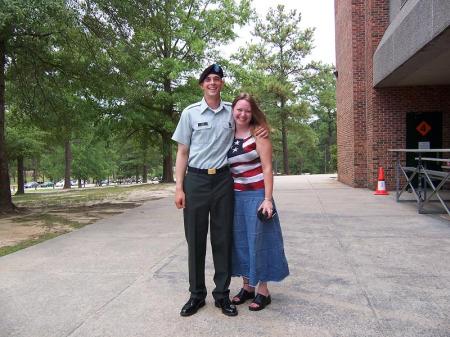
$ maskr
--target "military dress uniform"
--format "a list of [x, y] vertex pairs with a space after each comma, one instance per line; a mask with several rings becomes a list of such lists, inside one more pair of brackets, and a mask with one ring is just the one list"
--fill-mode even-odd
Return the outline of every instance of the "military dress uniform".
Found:
[[191, 298], [204, 299], [207, 293], [205, 283], [205, 262], [208, 228], [209, 221], [211, 244], [215, 270], [214, 281], [216, 286], [213, 292], [214, 300], [229, 298], [229, 290], [231, 266], [231, 255], [233, 212], [233, 182], [227, 160], [227, 153], [232, 143], [234, 135], [234, 122], [231, 111], [231, 103], [221, 101], [218, 109], [211, 109], [204, 99], [187, 107], [182, 113], [176, 129], [172, 137], [173, 140], [189, 147], [188, 167], [183, 186], [185, 194], [184, 220], [185, 234], [188, 245], [189, 279]]

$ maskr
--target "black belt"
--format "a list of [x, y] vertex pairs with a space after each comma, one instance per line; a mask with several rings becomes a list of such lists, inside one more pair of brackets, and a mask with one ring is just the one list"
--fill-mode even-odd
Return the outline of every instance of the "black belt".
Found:
[[220, 168], [201, 169], [188, 166], [188, 172], [189, 172], [212, 175], [227, 171], [229, 170], [229, 165], [228, 167], [227, 165]]

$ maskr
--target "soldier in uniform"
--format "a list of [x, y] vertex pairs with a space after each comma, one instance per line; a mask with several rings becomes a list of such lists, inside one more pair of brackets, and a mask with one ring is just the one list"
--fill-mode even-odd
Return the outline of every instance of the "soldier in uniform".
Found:
[[203, 92], [203, 100], [187, 107], [182, 113], [172, 139], [178, 143], [176, 162], [176, 186], [175, 203], [178, 209], [183, 208], [185, 234], [188, 245], [189, 283], [190, 298], [180, 312], [181, 316], [189, 316], [195, 314], [204, 305], [207, 292], [205, 284], [205, 261], [208, 227], [210, 221], [210, 235], [215, 272], [214, 276], [215, 288], [212, 293], [214, 298], [216, 307], [220, 308], [225, 315], [234, 316], [238, 314], [236, 306], [232, 304], [229, 298], [229, 291], [231, 264], [230, 260], [231, 254], [233, 214], [233, 182], [227, 162], [227, 153], [232, 143], [234, 135], [234, 123], [231, 111], [231, 104], [221, 100], [220, 94], [224, 84], [222, 68], [217, 64], [212, 64], [203, 71], [199, 79], [199, 84]]

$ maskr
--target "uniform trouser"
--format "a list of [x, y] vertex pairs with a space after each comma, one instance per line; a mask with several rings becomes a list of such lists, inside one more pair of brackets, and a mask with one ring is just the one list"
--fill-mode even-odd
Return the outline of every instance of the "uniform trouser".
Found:
[[210, 236], [215, 273], [214, 280], [216, 286], [212, 293], [215, 299], [220, 299], [229, 296], [229, 287], [231, 275], [231, 255], [234, 196], [233, 191], [233, 180], [229, 171], [213, 175], [187, 172], [184, 182], [184, 188], [186, 199], [186, 206], [184, 210], [184, 218], [185, 234], [188, 246], [189, 279], [191, 298], [205, 299], [207, 293], [205, 283], [205, 262], [208, 228], [208, 217], [210, 224]]

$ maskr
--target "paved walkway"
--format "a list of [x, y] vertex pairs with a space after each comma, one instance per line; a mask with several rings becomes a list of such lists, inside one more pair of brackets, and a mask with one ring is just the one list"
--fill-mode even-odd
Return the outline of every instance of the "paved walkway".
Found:
[[[181, 212], [174, 208], [172, 198], [151, 201], [139, 207], [68, 234], [4, 257], [0, 257], [0, 337], [47, 337], [212, 336], [343, 336], [450, 337], [450, 222], [437, 216], [419, 215], [412, 203], [397, 204], [392, 197], [375, 196], [367, 189], [353, 189], [339, 183], [331, 176], [305, 176], [277, 177], [275, 193], [285, 238], [285, 247], [292, 274], [283, 282], [271, 286], [273, 302], [267, 309], [260, 312], [251, 312], [241, 305], [238, 317], [225, 317], [213, 304], [211, 296], [207, 297], [207, 305], [191, 318], [179, 317], [179, 310], [187, 298], [187, 262]], [[209, 248], [207, 268], [207, 285], [211, 291], [213, 270]], [[232, 279], [231, 292], [236, 293], [240, 286], [238, 279]]]

